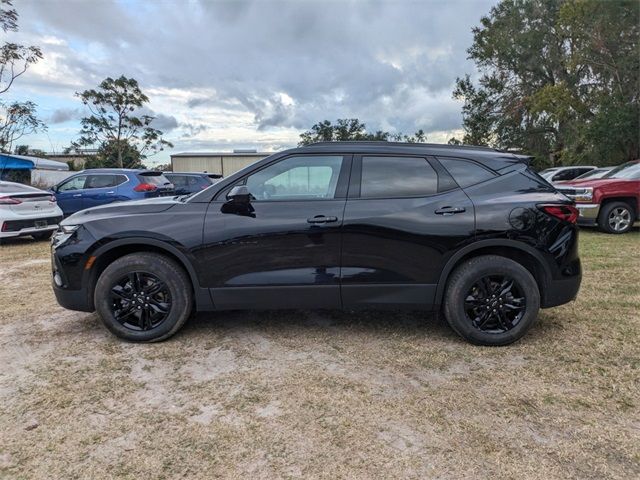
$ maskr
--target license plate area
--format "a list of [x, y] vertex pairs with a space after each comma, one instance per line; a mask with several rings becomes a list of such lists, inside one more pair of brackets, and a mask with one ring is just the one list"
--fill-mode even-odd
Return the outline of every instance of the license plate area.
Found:
[[38, 229], [45, 228], [49, 225], [48, 224], [46, 220], [36, 220], [34, 223], [35, 228]]

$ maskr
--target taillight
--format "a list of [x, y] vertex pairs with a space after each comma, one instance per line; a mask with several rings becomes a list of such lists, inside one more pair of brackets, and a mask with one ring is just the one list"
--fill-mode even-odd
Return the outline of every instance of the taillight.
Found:
[[49, 197], [49, 202], [53, 203], [57, 203], [55, 202], [57, 201], [55, 195], [54, 197], [53, 195]]
[[15, 198], [10, 197], [6, 196], [2, 196], [4, 197], [0, 197], [0, 205], [16, 205], [22, 203], [21, 201]]
[[574, 224], [576, 223], [578, 218], [579, 212], [577, 208], [571, 205], [561, 205], [553, 204], [551, 205], [540, 205], [538, 206], [541, 210], [550, 215], [564, 221]]
[[140, 183], [140, 184], [135, 187], [134, 186], [134, 191], [139, 192], [151, 192], [156, 190], [157, 186], [152, 184], [146, 183]]

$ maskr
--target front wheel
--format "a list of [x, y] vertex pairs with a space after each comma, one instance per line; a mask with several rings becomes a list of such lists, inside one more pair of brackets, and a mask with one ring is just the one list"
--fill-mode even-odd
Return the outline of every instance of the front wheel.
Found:
[[444, 314], [453, 330], [470, 342], [480, 345], [497, 346], [510, 344], [521, 338], [536, 321], [540, 305], [540, 295], [537, 283], [529, 271], [519, 263], [501, 256], [488, 255], [474, 258], [457, 267], [450, 277], [445, 295]]
[[134, 253], [120, 258], [111, 263], [99, 277], [94, 294], [95, 307], [105, 326], [118, 337], [129, 341], [148, 342], [160, 341], [168, 338], [177, 332], [189, 317], [192, 309], [192, 291], [189, 278], [183, 269], [171, 259], [155, 253]]

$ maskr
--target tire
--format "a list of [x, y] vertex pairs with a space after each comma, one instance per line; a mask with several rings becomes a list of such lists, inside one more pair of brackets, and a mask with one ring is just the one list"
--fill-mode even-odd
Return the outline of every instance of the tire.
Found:
[[632, 207], [625, 202], [612, 202], [606, 204], [601, 210], [598, 217], [598, 225], [601, 230], [607, 233], [616, 234], [626, 233], [632, 229], [635, 219], [635, 213]]
[[31, 234], [32, 238], [33, 238], [38, 241], [40, 241], [49, 240], [53, 234], [53, 231], [46, 231], [48, 232], [37, 233]]
[[120, 258], [111, 263], [102, 273], [98, 279], [94, 293], [94, 302], [96, 309], [104, 324], [113, 334], [125, 340], [137, 342], [156, 342], [164, 340], [175, 334], [183, 325], [191, 314], [193, 302], [192, 286], [188, 275], [177, 263], [163, 255], [152, 253], [133, 253]]
[[[537, 283], [529, 271], [519, 263], [504, 257], [492, 255], [488, 255], [473, 258], [456, 268], [449, 278], [445, 294], [444, 315], [453, 330], [468, 341], [477, 345], [494, 346], [508, 345], [522, 338], [535, 322], [540, 308], [540, 295]], [[508, 286], [509, 292], [501, 296], [499, 292], [505, 292]], [[492, 293], [497, 293], [496, 298], [492, 297]]]

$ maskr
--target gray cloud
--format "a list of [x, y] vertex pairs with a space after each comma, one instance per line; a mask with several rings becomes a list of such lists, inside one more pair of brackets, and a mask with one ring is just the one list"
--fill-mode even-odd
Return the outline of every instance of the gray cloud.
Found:
[[[472, 41], [471, 29], [489, 10], [495, 0], [435, 0], [419, 2], [365, 1], [311, 1], [155, 2], [137, 3], [106, 0], [92, 2], [27, 0], [19, 6], [22, 30], [35, 39], [49, 35], [65, 40], [66, 45], [43, 45], [45, 55], [58, 55], [61, 69], [66, 72], [63, 78], [26, 80], [47, 83], [47, 88], [69, 89], [65, 78], [93, 86], [106, 76], [123, 74], [137, 78], [145, 90], [152, 88], [176, 89], [194, 93], [180, 99], [175, 109], [199, 111], [228, 110], [250, 112], [253, 116], [256, 130], [265, 132], [278, 127], [306, 129], [319, 120], [358, 116], [373, 129], [382, 128], [410, 132], [420, 128], [430, 131], [455, 129], [460, 127], [460, 106], [450, 98], [455, 78], [474, 71], [473, 66], [466, 58], [466, 49]], [[180, 125], [173, 112], [168, 116], [156, 115], [165, 132], [178, 129], [182, 135], [194, 136], [192, 127]]]
[[58, 124], [73, 120], [77, 120], [81, 118], [81, 113], [79, 109], [69, 108], [62, 108], [54, 110], [48, 121], [51, 124]]

